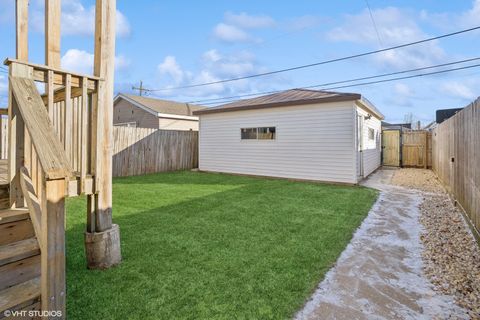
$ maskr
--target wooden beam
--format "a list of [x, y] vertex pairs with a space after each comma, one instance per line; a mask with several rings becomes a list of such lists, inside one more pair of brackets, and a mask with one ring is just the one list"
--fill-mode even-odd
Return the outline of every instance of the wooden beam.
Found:
[[61, 0], [45, 0], [45, 55], [46, 65], [53, 67], [61, 67], [61, 50], [60, 46], [61, 32]]
[[112, 228], [112, 153], [113, 147], [112, 143], [113, 127], [113, 101], [115, 41], [116, 0], [97, 0], [96, 5], [95, 44], [94, 71], [94, 75], [104, 79], [103, 88], [97, 92], [97, 139], [95, 176], [96, 180], [95, 188], [98, 193], [96, 211], [96, 232], [101, 232]]
[[17, 59], [24, 61], [28, 61], [28, 14], [29, 0], [16, 0], [16, 55]]
[[[82, 88], [81, 92], [82, 96], [80, 110], [80, 168], [81, 189], [82, 193], [87, 191], [86, 181], [85, 180], [88, 170], [87, 163], [88, 165], [87, 153], [88, 135], [89, 113], [88, 106], [89, 108], [88, 88], [87, 86], [88, 80], [85, 76], [82, 81]], [[90, 185], [89, 187], [90, 191], [94, 188]]]
[[66, 287], [65, 270], [65, 192], [65, 179], [43, 181], [42, 208], [42, 241], [43, 246], [41, 249], [41, 298], [42, 310], [57, 311], [62, 312], [62, 318], [65, 318]]

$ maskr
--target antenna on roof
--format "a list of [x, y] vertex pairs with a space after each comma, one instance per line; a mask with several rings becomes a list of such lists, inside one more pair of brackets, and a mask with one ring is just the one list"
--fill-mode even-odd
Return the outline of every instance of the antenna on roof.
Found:
[[140, 81], [140, 85], [139, 87], [133, 86], [132, 85], [132, 90], [138, 90], [139, 92], [139, 96], [142, 96], [143, 94], [143, 92], [148, 92], [149, 90], [144, 88], [143, 85], [143, 81]]

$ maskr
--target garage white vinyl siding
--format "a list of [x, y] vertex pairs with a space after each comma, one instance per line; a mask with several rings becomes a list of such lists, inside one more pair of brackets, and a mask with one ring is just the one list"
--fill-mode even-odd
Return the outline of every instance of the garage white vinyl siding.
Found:
[[[199, 152], [199, 170], [220, 172], [300, 179], [349, 183], [356, 183], [355, 108], [354, 102], [330, 103], [227, 112], [200, 115]], [[276, 140], [241, 140], [240, 128], [276, 127]]]
[[[363, 155], [363, 176], [365, 178], [374, 171], [381, 165], [381, 121], [377, 117], [373, 116], [369, 119], [364, 120], [363, 125], [363, 151], [359, 153], [359, 157]], [[357, 107], [358, 115], [365, 117], [370, 113], [359, 107]], [[374, 129], [374, 140], [369, 139], [369, 129]], [[362, 173], [358, 173], [361, 175]]]

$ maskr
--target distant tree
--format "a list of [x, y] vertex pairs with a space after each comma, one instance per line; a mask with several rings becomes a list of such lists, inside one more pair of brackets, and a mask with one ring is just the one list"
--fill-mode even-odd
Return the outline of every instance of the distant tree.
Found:
[[420, 130], [422, 126], [421, 121], [412, 113], [410, 112], [404, 115], [404, 123], [409, 124], [410, 124], [412, 129], [416, 130]]

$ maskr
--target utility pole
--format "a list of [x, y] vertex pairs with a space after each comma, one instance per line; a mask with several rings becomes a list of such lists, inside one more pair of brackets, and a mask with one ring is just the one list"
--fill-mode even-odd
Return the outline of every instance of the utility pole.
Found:
[[137, 90], [139, 91], [139, 95], [142, 96], [143, 94], [143, 92], [147, 92], [148, 90], [149, 89], [144, 89], [143, 85], [143, 81], [140, 81], [140, 85], [139, 87], [133, 86], [132, 85], [132, 90]]

